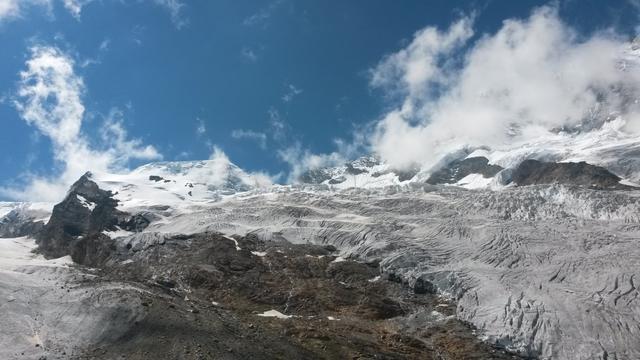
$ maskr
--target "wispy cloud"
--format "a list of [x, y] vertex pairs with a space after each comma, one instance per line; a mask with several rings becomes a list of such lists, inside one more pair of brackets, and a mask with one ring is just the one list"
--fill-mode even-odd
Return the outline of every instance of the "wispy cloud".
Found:
[[280, 159], [289, 165], [290, 169], [287, 181], [289, 183], [296, 183], [304, 172], [310, 169], [315, 169], [323, 167], [342, 165], [347, 159], [342, 153], [338, 151], [325, 154], [316, 154], [307, 149], [303, 148], [300, 142], [296, 142], [295, 144], [286, 148], [278, 150], [277, 154]]
[[177, 29], [181, 29], [189, 24], [189, 21], [184, 14], [184, 9], [186, 5], [180, 0], [152, 0], [155, 4], [162, 7], [168, 11], [171, 17], [172, 22]]
[[86, 58], [80, 61], [79, 66], [83, 68], [93, 65], [100, 64], [105, 53], [107, 53], [110, 47], [111, 42], [109, 39], [105, 39], [98, 45], [98, 50], [96, 55], [92, 57]]
[[272, 16], [275, 11], [284, 3], [284, 0], [275, 0], [270, 3], [267, 7], [261, 9], [257, 12], [247, 17], [243, 21], [243, 25], [248, 26], [254, 26], [259, 25], [266, 26], [269, 20]]
[[203, 120], [199, 118], [197, 118], [196, 121], [196, 134], [199, 136], [203, 136], [206, 132], [206, 126]]
[[274, 107], [270, 107], [267, 112], [269, 119], [269, 123], [271, 134], [274, 140], [279, 142], [283, 142], [286, 138], [287, 124], [282, 117], [279, 111]]
[[231, 132], [232, 138], [237, 139], [248, 139], [256, 142], [262, 149], [266, 149], [267, 145], [267, 135], [264, 133], [251, 130], [236, 129]]
[[64, 195], [69, 185], [86, 171], [117, 171], [126, 168], [130, 160], [135, 159], [149, 160], [162, 158], [160, 154], [153, 146], [145, 145], [138, 139], [130, 139], [124, 127], [121, 114], [115, 110], [107, 116], [101, 132], [103, 145], [98, 147], [91, 146], [89, 137], [82, 131], [82, 124], [85, 117], [85, 108], [82, 101], [85, 91], [84, 79], [75, 73], [75, 61], [70, 55], [55, 47], [49, 46], [33, 46], [30, 50], [30, 58], [26, 61], [25, 70], [20, 72], [20, 79], [14, 104], [22, 119], [51, 140], [54, 162], [60, 166], [60, 175], [55, 177], [43, 177], [32, 174], [25, 174], [25, 183], [16, 187], [0, 188], [0, 193], [8, 197], [24, 200], [57, 201]]
[[254, 63], [258, 60], [258, 56], [257, 55], [253, 49], [248, 47], [243, 47], [241, 50], [241, 55], [243, 59], [249, 62]]
[[296, 96], [300, 95], [303, 91], [303, 90], [298, 88], [294, 85], [292, 84], [288, 84], [287, 87], [287, 91], [282, 97], [283, 102], [288, 103], [292, 101]]
[[63, 4], [66, 9], [68, 10], [70, 14], [78, 20], [80, 19], [81, 15], [82, 8], [88, 4], [94, 1], [95, 0], [63, 0]]
[[99, 50], [100, 52], [104, 52], [108, 51], [111, 45], [111, 40], [107, 38], [100, 43]]
[[[30, 8], [40, 8], [45, 10], [48, 14], [52, 14], [53, 7], [57, 1], [61, 2], [63, 7], [77, 20], [80, 21], [83, 8], [92, 3], [96, 2], [96, 0], [0, 0], [0, 23], [5, 21], [24, 17], [26, 10]], [[169, 14], [174, 25], [177, 29], [181, 29], [189, 24], [189, 20], [184, 14], [184, 9], [186, 5], [180, 0], [151, 0], [151, 3], [164, 8]]]

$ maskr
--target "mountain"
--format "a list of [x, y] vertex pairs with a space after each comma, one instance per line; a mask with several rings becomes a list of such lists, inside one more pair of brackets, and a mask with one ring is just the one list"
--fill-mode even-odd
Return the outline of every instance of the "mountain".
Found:
[[[393, 359], [398, 350], [418, 359], [445, 353], [452, 358], [509, 358], [505, 351], [530, 357], [574, 359], [607, 356], [632, 359], [640, 355], [634, 328], [640, 321], [634, 270], [639, 251], [633, 239], [640, 237], [640, 192], [606, 169], [585, 163], [556, 163], [527, 160], [510, 169], [488, 163], [490, 159], [467, 155], [427, 175], [422, 169], [404, 177], [372, 157], [306, 174], [307, 184], [261, 186], [253, 176], [232, 165], [221, 167], [211, 161], [150, 163], [125, 175], [87, 174], [77, 180], [63, 201], [55, 206], [44, 228], [34, 230], [40, 255], [28, 255], [27, 238], [5, 239], [4, 278], [0, 276], [8, 300], [5, 315], [11, 325], [3, 330], [3, 356], [10, 357], [28, 347], [28, 354], [64, 358], [64, 353], [108, 359], [122, 355], [133, 358], [227, 354], [229, 358], [290, 356], [316, 358], [325, 350], [333, 357], [384, 354]], [[502, 178], [502, 185], [490, 190], [488, 185], [469, 190], [457, 185], [475, 175], [495, 184]], [[363, 185], [357, 188], [328, 183], [338, 176]], [[77, 318], [92, 319], [82, 327], [82, 337], [75, 332]], [[391, 343], [396, 336], [408, 340], [402, 351]], [[34, 331], [27, 342], [16, 337], [23, 331]], [[302, 336], [278, 338], [282, 330]], [[27, 313], [30, 319], [28, 328], [20, 321]], [[372, 330], [380, 340], [366, 340]], [[360, 336], [362, 343], [342, 342]], [[389, 183], [384, 186], [374, 180], [382, 177]], [[65, 325], [51, 325], [62, 316]], [[29, 312], [21, 305], [30, 302]], [[81, 267], [69, 267], [71, 260]]]
[[[435, 166], [417, 165], [401, 170], [375, 156], [367, 156], [335, 166], [309, 169], [292, 185], [275, 185], [267, 175], [246, 172], [221, 155], [205, 161], [155, 162], [122, 174], [88, 173], [79, 178], [59, 204], [0, 203], [0, 306], [4, 318], [0, 331], [0, 358], [94, 359], [205, 358], [245, 359], [302, 358], [469, 359], [640, 359], [640, 293], [637, 287], [640, 253], [640, 137], [631, 134], [619, 108], [604, 102], [581, 123], [505, 144], [466, 145], [441, 157]], [[636, 43], [623, 55], [621, 71], [633, 69], [640, 54]], [[627, 101], [616, 106], [636, 106], [635, 94], [624, 94]]]
[[553, 136], [509, 148], [469, 147], [447, 155], [437, 166], [396, 169], [371, 155], [338, 166], [308, 170], [295, 185], [274, 185], [266, 175], [248, 173], [225, 159], [150, 163], [125, 174], [87, 173], [78, 180], [59, 204], [2, 203], [0, 228], [0, 299], [6, 299], [3, 311], [7, 325], [0, 330], [0, 357], [87, 357], [100, 359], [167, 357], [200, 358], [225, 353], [227, 358], [276, 358], [284, 355], [297, 358], [337, 358], [382, 355], [389, 358], [480, 358], [636, 358], [640, 356], [636, 330], [640, 325], [640, 304], [635, 283], [640, 233], [640, 192], [637, 186], [639, 140], [624, 133], [620, 119], [613, 119], [583, 131], [558, 130]]

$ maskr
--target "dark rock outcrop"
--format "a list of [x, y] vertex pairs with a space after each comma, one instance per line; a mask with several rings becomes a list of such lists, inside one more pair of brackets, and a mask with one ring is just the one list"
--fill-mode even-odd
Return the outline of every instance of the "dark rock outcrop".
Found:
[[329, 180], [329, 184], [332, 185], [339, 184], [345, 182], [347, 180], [346, 177], [342, 176], [335, 178]]
[[320, 168], [322, 169], [312, 169], [305, 172], [299, 177], [299, 182], [307, 184], [319, 184], [323, 182], [332, 178], [331, 174], [326, 169]]
[[19, 208], [13, 210], [0, 219], [0, 238], [10, 238], [35, 235], [44, 228], [44, 222], [36, 219], [37, 215]]
[[540, 184], [565, 184], [591, 188], [601, 190], [626, 190], [635, 188], [620, 183], [621, 178], [602, 167], [589, 164], [585, 162], [573, 163], [575, 162], [560, 163], [544, 162], [530, 159], [524, 161], [516, 168], [511, 172], [511, 181], [519, 186], [535, 185]]
[[488, 158], [482, 157], [473, 157], [460, 160], [454, 160], [442, 168], [432, 173], [426, 182], [431, 185], [442, 184], [448, 184], [455, 183], [467, 176], [471, 174], [481, 174], [484, 178], [489, 178], [494, 176], [503, 169], [501, 166], [489, 164]]
[[96, 183], [91, 180], [91, 173], [86, 173], [72, 186], [62, 202], [54, 206], [50, 220], [37, 235], [36, 239], [40, 252], [50, 258], [72, 255], [73, 260], [79, 263], [95, 265], [97, 260], [101, 257], [106, 257], [113, 245], [111, 239], [102, 231], [115, 231], [119, 229], [134, 231], [140, 231], [148, 225], [149, 221], [142, 215], [131, 215], [116, 208], [118, 203], [111, 192], [100, 189]]

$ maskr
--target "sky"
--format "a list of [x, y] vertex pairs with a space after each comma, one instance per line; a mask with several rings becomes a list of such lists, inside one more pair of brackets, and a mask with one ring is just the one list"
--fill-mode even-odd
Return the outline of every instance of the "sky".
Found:
[[[150, 161], [200, 160], [220, 153], [245, 170], [267, 174], [274, 182], [287, 183], [309, 167], [337, 164], [370, 152], [399, 167], [432, 163], [441, 155], [464, 143], [479, 145], [506, 141], [503, 129], [514, 126], [526, 133], [546, 128], [576, 124], [602, 93], [616, 84], [635, 92], [639, 78], [617, 74], [616, 50], [634, 38], [639, 21], [640, 2], [627, 0], [509, 1], [350, 0], [346, 1], [293, 0], [240, 1], [234, 0], [0, 0], [0, 167], [0, 200], [59, 199], [70, 183], [87, 170], [123, 172]], [[630, 132], [637, 123], [635, 110], [628, 113]]]

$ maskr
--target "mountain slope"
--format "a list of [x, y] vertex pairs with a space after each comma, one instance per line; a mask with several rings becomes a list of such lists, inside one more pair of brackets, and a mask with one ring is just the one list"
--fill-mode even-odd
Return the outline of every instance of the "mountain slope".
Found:
[[[128, 217], [143, 216], [150, 221], [145, 228], [113, 231], [108, 221], [92, 232], [80, 234], [87, 240], [76, 242], [85, 256], [75, 258], [114, 274], [121, 268], [135, 267], [136, 281], [159, 281], [188, 294], [195, 289], [186, 276], [196, 264], [179, 260], [162, 260], [168, 268], [156, 268], [154, 264], [161, 259], [173, 259], [177, 251], [196, 256], [205, 248], [192, 242], [202, 234], [223, 234], [210, 239], [214, 244], [221, 242], [238, 252], [248, 252], [246, 258], [221, 259], [222, 264], [199, 267], [197, 284], [218, 284], [224, 267], [237, 274], [253, 269], [255, 263], [273, 262], [264, 246], [271, 244], [330, 245], [339, 251], [330, 258], [338, 262], [344, 259], [375, 265], [375, 272], [388, 281], [404, 283], [418, 294], [435, 293], [443, 295], [456, 305], [456, 317], [474, 324], [484, 339], [516, 353], [531, 357], [573, 359], [605, 357], [632, 359], [640, 356], [636, 329], [640, 327], [640, 306], [635, 285], [640, 255], [635, 239], [640, 238], [640, 192], [636, 190], [595, 190], [578, 185], [535, 185], [504, 188], [500, 191], [480, 190], [470, 191], [451, 186], [423, 185], [414, 181], [412, 186], [393, 186], [381, 188], [330, 190], [323, 186], [276, 187], [246, 191], [210, 200], [168, 197], [147, 198], [145, 203], [127, 200], [118, 203], [117, 211], [128, 211]], [[295, 288], [273, 307], [284, 316], [301, 316], [300, 312], [289, 307], [286, 298], [303, 294], [302, 288]], [[137, 177], [136, 190], [151, 187], [152, 191], [168, 192], [154, 187], [157, 180]], [[417, 321], [421, 314], [409, 312], [403, 321]], [[305, 261], [316, 256], [326, 256], [310, 252], [301, 257]], [[131, 187], [118, 183], [126, 192]], [[235, 286], [225, 285], [219, 289], [231, 289]], [[127, 278], [125, 273], [113, 280]], [[262, 299], [264, 293], [250, 299]], [[266, 286], [267, 293], [276, 288]]]

